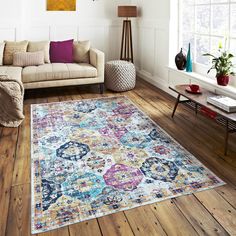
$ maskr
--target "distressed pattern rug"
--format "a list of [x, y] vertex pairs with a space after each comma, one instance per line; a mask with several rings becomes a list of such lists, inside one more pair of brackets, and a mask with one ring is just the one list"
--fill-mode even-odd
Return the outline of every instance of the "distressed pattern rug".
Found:
[[142, 112], [126, 97], [113, 97], [96, 99], [32, 105], [31, 110], [31, 122], [32, 198], [32, 233], [39, 233], [82, 221], [128, 209], [203, 190], [209, 189], [224, 184], [221, 180], [205, 167], [194, 157]]

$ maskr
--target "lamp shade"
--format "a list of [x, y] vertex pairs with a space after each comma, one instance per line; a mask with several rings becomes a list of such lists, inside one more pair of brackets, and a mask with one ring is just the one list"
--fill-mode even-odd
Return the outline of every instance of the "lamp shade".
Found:
[[137, 17], [137, 6], [118, 6], [118, 17]]

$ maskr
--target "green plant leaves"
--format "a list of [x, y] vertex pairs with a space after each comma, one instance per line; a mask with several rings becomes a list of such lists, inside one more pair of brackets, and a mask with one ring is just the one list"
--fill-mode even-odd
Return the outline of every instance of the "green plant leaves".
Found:
[[233, 72], [234, 65], [233, 65], [231, 60], [234, 56], [234, 55], [225, 51], [221, 52], [220, 50], [221, 54], [219, 57], [214, 56], [213, 54], [207, 53], [203, 54], [203, 56], [206, 56], [213, 57], [212, 62], [212, 67], [208, 70], [207, 74], [208, 73], [213, 69], [217, 70], [216, 71], [216, 76], [231, 75], [235, 75], [234, 70]]

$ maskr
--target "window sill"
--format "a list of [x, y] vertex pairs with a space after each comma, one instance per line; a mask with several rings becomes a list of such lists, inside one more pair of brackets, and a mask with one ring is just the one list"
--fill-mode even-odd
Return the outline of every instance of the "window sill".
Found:
[[195, 72], [191, 72], [181, 71], [173, 67], [170, 67], [169, 65], [168, 70], [179, 74], [179, 75], [183, 75], [187, 77], [192, 81], [192, 80], [200, 83], [204, 85], [204, 84], [208, 87], [210, 87], [215, 90], [213, 91], [218, 94], [225, 94], [234, 98], [236, 98], [236, 87], [235, 87], [231, 85], [226, 86], [222, 86], [218, 85], [216, 80], [210, 78], [202, 75]]

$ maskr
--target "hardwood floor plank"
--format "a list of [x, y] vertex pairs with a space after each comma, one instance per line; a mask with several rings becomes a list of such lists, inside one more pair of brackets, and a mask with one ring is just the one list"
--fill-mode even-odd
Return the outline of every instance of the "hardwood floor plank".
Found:
[[36, 104], [40, 104], [47, 103], [47, 98], [45, 97], [46, 98], [39, 97], [35, 99], [34, 102]]
[[236, 210], [221, 196], [213, 189], [214, 190], [210, 190], [202, 192], [196, 193], [194, 194], [197, 198], [212, 215], [224, 228], [230, 235], [235, 235], [236, 233]]
[[3, 127], [1, 125], [0, 128], [0, 139], [1, 139]]
[[9, 211], [7, 225], [6, 232], [6, 236], [27, 236], [31, 235], [30, 216], [30, 184], [23, 184], [25, 185], [20, 185], [12, 187], [11, 190], [10, 206]]
[[69, 226], [69, 228], [70, 236], [100, 236], [102, 235], [97, 221], [96, 219], [91, 219], [93, 220], [86, 221], [72, 225]]
[[134, 235], [125, 216], [123, 212], [117, 212], [119, 213], [109, 215], [102, 217], [98, 218], [98, 220], [102, 234], [104, 236], [118, 235], [123, 236], [129, 236]]
[[191, 236], [198, 235], [198, 234], [190, 223], [176, 206], [172, 200], [167, 200], [154, 204], [150, 205], [150, 207], [163, 228], [167, 235], [187, 235]]
[[82, 98], [80, 94], [79, 93], [78, 89], [76, 87], [72, 89], [70, 95], [71, 99], [74, 100], [81, 100]]
[[90, 99], [103, 97], [99, 94], [95, 94], [91, 93], [93, 94], [83, 94], [80, 96], [84, 99]]
[[63, 228], [52, 230], [54, 231], [50, 231], [42, 233], [37, 234], [37, 236], [70, 236], [69, 229], [68, 227], [63, 227]]
[[142, 206], [144, 207], [140, 207], [129, 210], [124, 212], [133, 231], [135, 235], [140, 236], [145, 235], [152, 236], [159, 235], [161, 236], [166, 234], [163, 229], [153, 212], [149, 206]]
[[80, 95], [71, 95], [72, 100], [77, 101], [79, 101], [83, 99]]
[[24, 110], [25, 118], [20, 127], [19, 126], [18, 143], [17, 141], [16, 155], [13, 174], [12, 186], [22, 184], [30, 183], [30, 138], [31, 140], [30, 131], [30, 104], [25, 104], [24, 106]]
[[18, 129], [16, 128], [3, 128], [2, 133], [2, 135], [0, 141], [0, 195], [0, 211], [1, 215], [0, 220], [0, 235], [5, 235], [6, 226], [9, 207], [10, 197], [10, 193], [12, 181], [12, 176], [14, 165], [15, 157], [15, 153], [17, 141]]
[[70, 97], [71, 100], [78, 100], [79, 101], [83, 99], [83, 98], [78, 87], [74, 87], [76, 88], [72, 88], [70, 91], [69, 90], [67, 95]]
[[51, 96], [47, 98], [48, 103], [59, 102], [59, 97], [57, 96]]
[[215, 189], [220, 195], [236, 209], [236, 188], [235, 186], [231, 186], [228, 184], [223, 186], [222, 186]]
[[198, 234], [203, 236], [206, 235], [229, 235], [224, 229], [211, 215], [201, 204], [193, 195], [190, 195], [186, 196], [182, 196], [172, 200], [188, 220], [197, 232]]
[[59, 101], [68, 101], [72, 100], [69, 92], [67, 91], [69, 90], [65, 90], [63, 94], [64, 95], [57, 96], [59, 97]]

